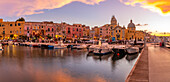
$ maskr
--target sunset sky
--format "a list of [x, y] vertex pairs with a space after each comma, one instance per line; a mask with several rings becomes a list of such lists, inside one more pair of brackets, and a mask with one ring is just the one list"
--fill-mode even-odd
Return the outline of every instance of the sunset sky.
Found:
[[115, 15], [118, 21], [121, 26], [125, 25], [126, 27], [132, 18], [133, 22], [137, 25], [138, 23], [137, 29], [140, 30], [148, 30], [154, 32], [156, 31], [161, 32], [170, 32], [170, 0], [1, 0], [0, 3], [0, 12], [1, 10], [0, 17], [2, 18], [6, 21], [13, 21], [20, 17], [25, 17], [26, 21], [53, 21], [58, 23], [62, 22], [66, 22], [70, 24], [77, 23], [79, 23], [91, 26], [91, 27], [96, 26], [101, 26], [105, 24], [110, 24], [110, 22], [112, 15]]

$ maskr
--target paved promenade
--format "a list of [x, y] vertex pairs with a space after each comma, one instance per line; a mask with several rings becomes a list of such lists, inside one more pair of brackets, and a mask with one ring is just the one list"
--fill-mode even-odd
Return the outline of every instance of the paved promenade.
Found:
[[158, 47], [160, 46], [146, 45], [149, 46], [145, 48], [144, 51], [137, 61], [137, 63], [136, 63], [128, 77], [127, 76], [126, 82], [170, 82], [170, 49], [166, 48]]
[[152, 82], [170, 82], [170, 49], [158, 47], [150, 47], [148, 48], [149, 62], [149, 81]]

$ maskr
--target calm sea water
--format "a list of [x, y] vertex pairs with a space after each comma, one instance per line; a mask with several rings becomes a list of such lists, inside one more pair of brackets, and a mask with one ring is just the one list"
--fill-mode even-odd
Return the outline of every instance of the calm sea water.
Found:
[[10, 46], [5, 46], [3, 51], [0, 51], [0, 82], [81, 82], [79, 81], [86, 82], [123, 82], [126, 78], [135, 63], [138, 56], [138, 54], [134, 55], [122, 55], [118, 56], [115, 54], [110, 54], [105, 56], [99, 57], [100, 56], [95, 56], [92, 54], [88, 54], [88, 50], [76, 50], [64, 49], [52, 50], [37, 48], [30, 47], [16, 46], [12, 45]]

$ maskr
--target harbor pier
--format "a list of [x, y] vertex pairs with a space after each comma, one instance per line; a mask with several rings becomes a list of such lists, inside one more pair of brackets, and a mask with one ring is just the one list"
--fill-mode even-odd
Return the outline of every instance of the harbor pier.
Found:
[[148, 44], [147, 43], [147, 47], [144, 48], [141, 54], [136, 63], [127, 77], [125, 81], [126, 82], [166, 82], [170, 81], [169, 75], [170, 77], [170, 49], [168, 48], [163, 47], [155, 46]]

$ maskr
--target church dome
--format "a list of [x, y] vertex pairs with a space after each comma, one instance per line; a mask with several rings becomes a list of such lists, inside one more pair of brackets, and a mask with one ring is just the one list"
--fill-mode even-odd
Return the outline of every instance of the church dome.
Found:
[[133, 24], [132, 19], [128, 25], [128, 28], [136, 28], [134, 22]]

